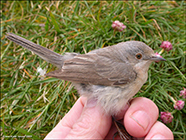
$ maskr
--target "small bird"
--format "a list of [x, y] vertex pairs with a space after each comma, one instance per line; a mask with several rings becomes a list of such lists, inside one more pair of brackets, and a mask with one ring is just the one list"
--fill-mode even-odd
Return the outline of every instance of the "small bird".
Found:
[[132, 41], [122, 42], [115, 45], [102, 48], [91, 51], [85, 54], [71, 53], [66, 53], [63, 55], [58, 54], [46, 48], [36, 44], [30, 41], [12, 33], [7, 33], [7, 38], [12, 41], [23, 47], [32, 51], [46, 61], [58, 67], [60, 69], [48, 73], [45, 75], [72, 82], [78, 91], [80, 95], [86, 96], [88, 99], [92, 99], [97, 100], [97, 104], [101, 105], [105, 113], [114, 116], [118, 113], [135, 94], [139, 91], [142, 86], [146, 81], [148, 77], [148, 71], [150, 64], [154, 61], [165, 61], [165, 59], [159, 56], [155, 55], [154, 51], [148, 46], [144, 43], [139, 41]]
[[106, 113], [113, 116], [117, 114], [135, 94], [139, 91], [142, 86], [146, 81], [148, 77], [148, 71], [150, 64], [154, 61], [165, 61], [165, 59], [156, 55], [152, 49], [144, 43], [139, 41], [132, 41], [122, 42], [115, 45], [102, 48], [91, 51], [86, 54], [70, 53], [66, 53], [63, 55], [54, 52], [46, 48], [36, 44], [26, 39], [12, 33], [7, 33], [7, 38], [12, 41], [33, 52], [46, 61], [58, 67], [59, 69], [52, 72], [47, 73], [46, 76], [49, 76], [64, 80], [73, 82], [74, 85], [79, 92], [79, 94], [88, 97], [88, 99], [96, 99], [98, 104], [100, 104], [105, 112]]

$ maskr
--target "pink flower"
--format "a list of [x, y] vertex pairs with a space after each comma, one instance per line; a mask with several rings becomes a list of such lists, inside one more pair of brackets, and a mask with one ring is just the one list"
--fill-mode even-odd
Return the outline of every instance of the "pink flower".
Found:
[[161, 114], [160, 119], [161, 119], [163, 123], [168, 124], [166, 123], [171, 123], [173, 118], [172, 114], [169, 112], [161, 112]]
[[185, 101], [179, 100], [175, 102], [174, 107], [175, 109], [179, 110], [183, 109], [185, 103], [183, 102]]
[[182, 88], [185, 89], [180, 91], [180, 96], [184, 96], [182, 97], [186, 99], [186, 88]]
[[112, 24], [112, 28], [115, 30], [117, 30], [121, 32], [121, 30], [122, 32], [124, 28], [125, 30], [126, 26], [124, 24], [116, 20], [116, 22], [115, 20]]
[[172, 49], [172, 44], [168, 41], [163, 41], [161, 45], [159, 46], [162, 48], [167, 51], [173, 50]]

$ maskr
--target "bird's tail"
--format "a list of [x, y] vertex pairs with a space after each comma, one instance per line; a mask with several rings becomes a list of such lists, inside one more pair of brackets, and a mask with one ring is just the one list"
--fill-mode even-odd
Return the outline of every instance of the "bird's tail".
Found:
[[63, 63], [65, 60], [73, 58], [73, 57], [78, 54], [74, 53], [67, 53], [67, 54], [63, 56], [48, 49], [42, 46], [36, 44], [26, 39], [12, 33], [7, 33], [7, 39], [8, 39], [25, 48], [31, 51], [32, 51], [40, 57], [46, 61], [56, 66], [61, 69], [63, 65]]

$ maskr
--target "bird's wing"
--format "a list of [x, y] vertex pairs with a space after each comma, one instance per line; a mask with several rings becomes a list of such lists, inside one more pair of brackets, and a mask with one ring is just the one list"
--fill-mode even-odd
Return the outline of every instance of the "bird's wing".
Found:
[[130, 64], [115, 58], [112, 58], [112, 56], [108, 57], [107, 55], [102, 55], [95, 53], [87, 53], [89, 54], [78, 55], [76, 56], [72, 59], [65, 61], [63, 66], [61, 70], [58, 70], [51, 72], [48, 73], [47, 76], [55, 77], [61, 79], [73, 82], [79, 83], [90, 84], [99, 85], [112, 86], [123, 85], [132, 81], [134, 81], [137, 75]]

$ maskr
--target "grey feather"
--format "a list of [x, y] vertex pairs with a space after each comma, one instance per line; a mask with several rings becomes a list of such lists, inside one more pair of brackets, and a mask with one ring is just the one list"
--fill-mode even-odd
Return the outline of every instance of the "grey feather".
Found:
[[132, 81], [137, 77], [136, 73], [133, 69], [131, 65], [129, 63], [125, 63], [121, 61], [116, 58], [110, 57], [110, 58], [100, 54], [88, 53], [89, 54], [79, 55], [75, 56], [74, 58], [66, 61], [64, 63], [62, 70], [53, 71], [48, 73], [47, 76], [55, 77], [61, 79], [63, 79], [69, 81], [87, 84], [98, 85], [112, 86], [123, 85]]
[[12, 33], [7, 33], [7, 39], [8, 39], [25, 48], [33, 52], [46, 61], [52, 64], [61, 69], [62, 66], [64, 61], [68, 59], [70, 59], [77, 55], [77, 53], [67, 53], [67, 54], [63, 56], [48, 49], [42, 46], [36, 44], [26, 39]]

